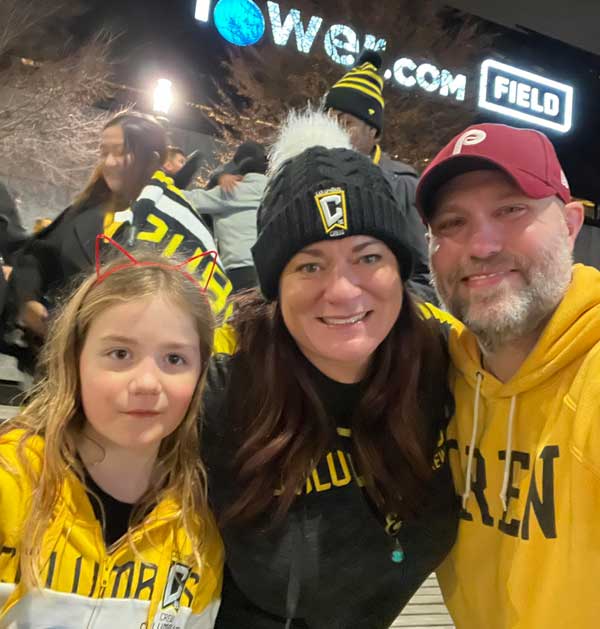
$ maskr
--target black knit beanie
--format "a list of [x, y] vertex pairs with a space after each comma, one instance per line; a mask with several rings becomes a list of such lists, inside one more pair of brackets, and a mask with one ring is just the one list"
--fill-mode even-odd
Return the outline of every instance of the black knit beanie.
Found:
[[330, 89], [325, 98], [324, 106], [325, 110], [334, 109], [350, 114], [376, 128], [379, 134], [383, 131], [384, 101], [382, 93], [384, 81], [378, 72], [382, 64], [381, 56], [375, 51], [365, 50], [360, 56], [355, 67], [348, 72]]
[[344, 148], [327, 149], [321, 146], [313, 146], [283, 163], [270, 180], [259, 208], [257, 218], [258, 238], [251, 250], [263, 295], [270, 300], [276, 299], [279, 291], [279, 278], [285, 266], [294, 255], [311, 243], [356, 235], [370, 235], [384, 242], [396, 254], [402, 279], [406, 280], [411, 273], [413, 260], [412, 246], [407, 239], [406, 208], [399, 207], [390, 184], [379, 167], [373, 164], [369, 158], [355, 151]]

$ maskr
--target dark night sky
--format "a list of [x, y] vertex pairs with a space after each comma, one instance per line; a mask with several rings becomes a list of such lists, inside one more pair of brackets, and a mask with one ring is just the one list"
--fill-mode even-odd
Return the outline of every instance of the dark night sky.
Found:
[[[574, 192], [580, 196], [600, 201], [600, 109], [600, 58], [591, 52], [600, 52], [600, 40], [597, 36], [596, 26], [600, 21], [600, 0], [528, 0], [499, 2], [495, 0], [447, 0], [450, 4], [510, 27], [518, 25], [549, 37], [540, 36], [506, 28], [494, 45], [503, 60], [574, 86], [576, 91], [574, 130], [564, 135], [547, 132], [554, 142]], [[208, 100], [211, 93], [210, 75], [219, 75], [219, 65], [224, 53], [224, 42], [212, 29], [201, 26], [193, 18], [195, 0], [89, 0], [93, 8], [77, 26], [79, 34], [90, 33], [102, 23], [113, 32], [123, 32], [118, 44], [119, 74], [122, 81], [140, 88], [150, 89], [157, 77], [165, 76], [174, 81], [180, 99], [201, 102]], [[486, 112], [473, 121], [490, 121], [518, 124], [514, 121]], [[282, 7], [293, 7], [293, 0], [281, 0]], [[550, 37], [559, 38], [570, 46]]]
[[452, 6], [494, 22], [510, 27], [522, 25], [527, 28], [600, 55], [600, 41], [598, 24], [600, 24], [600, 0], [506, 0], [502, 2], [498, 0], [448, 0], [448, 4]]

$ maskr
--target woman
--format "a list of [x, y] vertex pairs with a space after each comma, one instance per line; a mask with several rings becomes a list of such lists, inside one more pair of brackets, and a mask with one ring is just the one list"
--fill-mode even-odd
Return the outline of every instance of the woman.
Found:
[[95, 237], [111, 222], [114, 213], [127, 208], [138, 195], [146, 183], [163, 162], [167, 150], [166, 132], [154, 118], [133, 112], [127, 112], [114, 116], [103, 129], [100, 144], [100, 159], [87, 186], [70, 207], [65, 210], [48, 226], [32, 238], [23, 249], [16, 260], [11, 280], [12, 297], [18, 321], [36, 337], [43, 338], [46, 332], [48, 309], [52, 307], [55, 291], [62, 289], [80, 272], [89, 270], [93, 266]]
[[405, 288], [413, 260], [403, 218], [389, 184], [379, 168], [352, 149], [346, 133], [323, 114], [311, 113], [291, 118], [274, 148], [271, 179], [258, 212], [258, 238], [252, 252], [262, 291], [240, 296], [232, 323], [238, 345], [234, 355], [217, 355], [209, 371], [204, 443], [212, 505], [220, 521], [227, 559], [222, 603], [216, 625], [221, 629], [288, 627], [318, 629], [377, 629], [389, 627], [416, 589], [446, 555], [456, 536], [457, 506], [445, 457], [444, 430], [452, 408], [446, 385], [447, 359], [439, 329], [422, 317]]

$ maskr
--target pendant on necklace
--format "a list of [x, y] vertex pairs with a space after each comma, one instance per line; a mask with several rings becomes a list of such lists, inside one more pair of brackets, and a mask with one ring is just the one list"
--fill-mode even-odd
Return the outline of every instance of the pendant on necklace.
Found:
[[399, 564], [405, 559], [405, 553], [400, 543], [397, 538], [395, 541], [395, 547], [391, 554], [391, 558], [392, 562]]

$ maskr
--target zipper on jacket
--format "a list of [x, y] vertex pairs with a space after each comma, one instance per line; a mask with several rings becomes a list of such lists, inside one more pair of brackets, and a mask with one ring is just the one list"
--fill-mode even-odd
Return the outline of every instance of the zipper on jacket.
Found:
[[[128, 552], [128, 543], [127, 536], [124, 535], [105, 550], [105, 556], [102, 567], [102, 576], [99, 588], [95, 596], [95, 606], [89, 618], [86, 629], [90, 629], [93, 627], [99, 612], [109, 580], [110, 574], [119, 558]], [[144, 535], [151, 531], [164, 525], [164, 521], [158, 519], [151, 522], [150, 525], [137, 525], [131, 532], [131, 536], [134, 543], [140, 541]]]
[[112, 569], [112, 562], [105, 559], [103, 562], [100, 586], [95, 597], [95, 604], [87, 623], [86, 628], [89, 629], [92, 627], [99, 612], [99, 609], [102, 604], [105, 591], [108, 584], [109, 576]]

